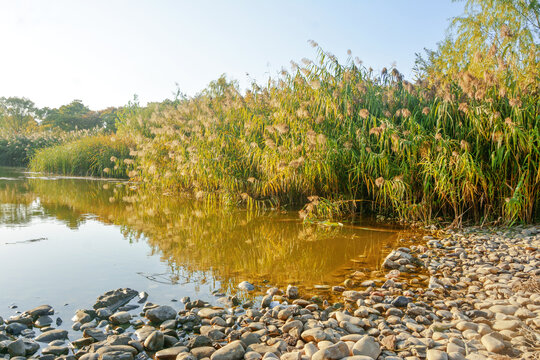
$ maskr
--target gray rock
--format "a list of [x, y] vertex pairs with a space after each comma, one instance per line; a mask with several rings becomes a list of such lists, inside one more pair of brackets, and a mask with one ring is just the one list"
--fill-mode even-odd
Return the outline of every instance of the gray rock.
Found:
[[299, 292], [298, 287], [290, 285], [288, 285], [286, 291], [286, 296], [290, 299], [295, 299], [299, 296]]
[[428, 351], [427, 349], [426, 358], [428, 360], [448, 360], [448, 356], [447, 353], [444, 352], [439, 350], [433, 349], [429, 349]]
[[149, 335], [145, 340], [144, 343], [144, 347], [149, 350], [152, 351], [157, 351], [163, 349], [164, 343], [164, 334], [160, 331], [155, 331]]
[[198, 347], [191, 350], [191, 352], [197, 359], [210, 358], [212, 355], [216, 350], [214, 347], [210, 346], [205, 346], [201, 347]]
[[125, 311], [121, 311], [115, 313], [108, 318], [112, 322], [110, 323], [117, 325], [121, 325], [129, 323], [131, 319], [131, 314]]
[[138, 295], [138, 292], [134, 290], [127, 288], [119, 289], [107, 292], [97, 298], [96, 302], [93, 306], [94, 309], [98, 309], [102, 308], [107, 307], [114, 312], [120, 307], [128, 303], [133, 298]]
[[188, 344], [188, 348], [192, 349], [194, 348], [208, 346], [212, 346], [212, 340], [208, 337], [203, 335], [199, 335], [194, 338], [191, 339]]
[[312, 360], [338, 360], [348, 356], [349, 354], [349, 348], [345, 342], [339, 341], [341, 342], [336, 343], [318, 351], [313, 355]]
[[262, 298], [261, 303], [261, 308], [266, 308], [270, 307], [270, 305], [272, 301], [272, 296], [270, 295], [266, 295]]
[[161, 323], [167, 320], [176, 319], [176, 311], [171, 306], [165, 305], [163, 306], [158, 306], [154, 308], [150, 309], [146, 311], [145, 316], [147, 318], [154, 323]]
[[246, 281], [242, 281], [238, 286], [238, 287], [240, 290], [249, 291], [253, 291], [255, 289], [254, 285]]
[[53, 308], [49, 305], [41, 305], [25, 312], [27, 314], [34, 318], [36, 318], [43, 315], [51, 315], [55, 314]]
[[244, 355], [244, 360], [258, 360], [262, 359], [262, 355], [256, 352], [252, 351], [248, 352], [247, 351]]
[[244, 358], [245, 350], [240, 339], [232, 342], [220, 349], [214, 352], [211, 356], [210, 360], [240, 360]]
[[107, 336], [103, 331], [96, 329], [90, 328], [83, 330], [83, 336], [86, 337], [92, 338], [97, 341], [102, 341], [106, 339], [108, 337]]
[[52, 354], [56, 356], [65, 355], [67, 355], [69, 352], [69, 348], [65, 345], [58, 346], [54, 345], [51, 345], [42, 350], [43, 355], [44, 354]]
[[173, 347], [166, 349], [161, 350], [155, 353], [155, 356], [154, 356], [156, 360], [172, 360], [176, 359], [177, 355], [184, 352], [188, 352], [188, 348], [184, 346], [175, 346], [177, 347]]
[[482, 344], [485, 346], [488, 351], [496, 353], [501, 353], [505, 348], [505, 344], [500, 340], [496, 338], [490, 334], [485, 334], [481, 339]]
[[50, 316], [46, 315], [40, 315], [35, 322], [35, 326], [40, 327], [44, 327], [49, 326], [53, 324], [53, 320]]
[[102, 354], [99, 358], [101, 360], [133, 360], [134, 358], [133, 354], [131, 352], [117, 351], [113, 351]]
[[303, 332], [302, 331], [301, 337], [304, 341], [309, 342], [313, 341], [315, 342], [319, 342], [325, 340], [326, 340], [326, 334], [322, 329], [318, 328], [313, 328], [315, 329], [310, 329]]
[[55, 340], [64, 340], [68, 338], [68, 332], [65, 330], [55, 329], [43, 333], [34, 339], [38, 342], [49, 343]]
[[363, 355], [368, 356], [375, 359], [380, 355], [381, 351], [379, 343], [372, 337], [367, 335], [354, 344], [352, 351], [353, 355]]
[[24, 324], [18, 323], [11, 323], [6, 326], [6, 332], [13, 335], [18, 335], [22, 333], [23, 331], [28, 329], [28, 326]]
[[20, 356], [25, 356], [26, 354], [26, 348], [24, 343], [22, 339], [20, 338], [15, 341], [11, 342], [7, 347], [9, 353], [11, 357]]

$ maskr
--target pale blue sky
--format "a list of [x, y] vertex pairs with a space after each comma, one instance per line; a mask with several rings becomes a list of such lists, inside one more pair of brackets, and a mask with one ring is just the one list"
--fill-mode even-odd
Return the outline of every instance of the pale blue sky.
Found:
[[299, 62], [303, 57], [314, 58], [316, 52], [306, 43], [311, 38], [341, 59], [345, 59], [348, 48], [368, 66], [378, 69], [396, 62], [398, 69], [410, 77], [416, 52], [421, 52], [424, 47], [433, 48], [444, 37], [449, 18], [461, 14], [465, 3], [446, 0], [408, 0], [306, 1], [295, 0], [281, 1], [231, 0], [225, 1], [105, 0], [57, 0], [0, 0], [0, 96], [26, 96], [40, 106], [56, 107], [79, 98], [93, 109], [124, 105], [137, 93], [142, 103], [171, 98], [177, 82], [182, 92], [192, 95], [203, 89], [208, 83], [224, 73], [240, 82], [242, 89], [247, 88], [250, 81], [246, 73], [261, 82], [269, 75], [275, 76], [282, 67], [289, 67], [290, 59]]

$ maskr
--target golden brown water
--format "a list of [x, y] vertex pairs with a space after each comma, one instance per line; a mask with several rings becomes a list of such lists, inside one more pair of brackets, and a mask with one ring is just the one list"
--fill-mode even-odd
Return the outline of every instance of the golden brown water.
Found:
[[[22, 175], [19, 170], [11, 171], [3, 169], [5, 175], [0, 175], [0, 236], [3, 227], [16, 225], [38, 227], [52, 218], [75, 231], [91, 219], [98, 226], [116, 225], [119, 235], [99, 241], [108, 241], [121, 249], [136, 244], [147, 248], [150, 258], [157, 259], [167, 269], [158, 273], [141, 266], [137, 276], [157, 284], [171, 285], [194, 284], [198, 287], [205, 284], [214, 290], [234, 292], [238, 283], [245, 280], [257, 285], [260, 292], [270, 285], [283, 286], [295, 284], [314, 293], [325, 292], [319, 285], [339, 285], [354, 272], [361, 271], [369, 279], [378, 270], [382, 261], [391, 249], [397, 246], [399, 237], [410, 236], [410, 231], [400, 231], [391, 227], [376, 226], [372, 223], [345, 223], [341, 226], [327, 226], [304, 224], [296, 212], [276, 211], [264, 212], [224, 209], [179, 197], [150, 195], [136, 189], [134, 185], [125, 182], [45, 177]], [[117, 270], [108, 261], [97, 266], [111, 267], [111, 278]], [[61, 250], [71, 257], [69, 244]], [[118, 237], [124, 238], [122, 244], [118, 243]], [[42, 237], [48, 236], [44, 227]]]

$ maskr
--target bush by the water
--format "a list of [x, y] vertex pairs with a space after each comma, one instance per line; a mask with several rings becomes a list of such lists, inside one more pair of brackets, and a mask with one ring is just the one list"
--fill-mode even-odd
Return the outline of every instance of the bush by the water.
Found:
[[128, 143], [124, 140], [108, 135], [98, 135], [83, 138], [55, 146], [39, 150], [31, 160], [29, 166], [32, 171], [67, 175], [90, 176], [115, 177], [119, 178], [126, 177], [133, 161], [130, 157], [130, 149]]
[[95, 134], [98, 130], [80, 130], [67, 132], [61, 131], [39, 131], [28, 133], [17, 133], [6, 131], [0, 131], [0, 166], [26, 166], [31, 158], [37, 150], [77, 139]]

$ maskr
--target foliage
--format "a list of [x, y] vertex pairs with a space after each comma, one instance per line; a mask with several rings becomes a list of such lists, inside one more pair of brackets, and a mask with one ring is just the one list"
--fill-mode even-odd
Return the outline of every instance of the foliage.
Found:
[[[226, 202], [303, 204], [312, 196], [323, 198], [327, 213], [332, 214], [344, 207], [354, 210], [358, 206], [377, 213], [390, 214], [408, 221], [431, 221], [438, 217], [450, 217], [456, 226], [465, 218], [481, 221], [489, 219], [520, 220], [530, 221], [539, 211], [540, 161], [539, 105], [537, 91], [512, 87], [506, 92], [499, 91], [508, 84], [500, 83], [487, 69], [481, 78], [470, 76], [468, 85], [484, 89], [483, 96], [472, 96], [466, 83], [454, 83], [442, 93], [426, 82], [411, 84], [395, 69], [377, 74], [350, 60], [341, 65], [334, 56], [318, 48], [318, 62], [307, 61], [263, 87], [256, 84], [243, 96], [234, 84], [221, 77], [193, 99], [182, 99], [176, 104], [154, 104], [150, 107], [133, 111], [123, 123], [121, 131], [137, 142], [138, 177], [147, 183], [173, 191], [189, 191], [201, 198], [215, 193]], [[343, 204], [330, 207], [328, 201]]]
[[130, 151], [128, 142], [109, 135], [97, 135], [82, 138], [77, 140], [39, 150], [31, 160], [29, 166], [32, 171], [68, 175], [115, 177], [119, 178], [126, 177], [133, 161], [130, 157]]
[[484, 89], [475, 87], [470, 83], [469, 78], [484, 78], [488, 72], [488, 80], [499, 83], [498, 90], [512, 97], [512, 90], [518, 88], [521, 92], [538, 91], [539, 61], [538, 42], [540, 35], [540, 6], [538, 0], [466, 0], [464, 15], [453, 19], [448, 36], [439, 46], [436, 51], [428, 51], [427, 59], [418, 58], [417, 69], [420, 77], [442, 88], [450, 86], [454, 83], [459, 83], [466, 92], [482, 98]]
[[31, 130], [36, 128], [38, 124], [37, 124], [36, 119], [39, 115], [40, 111], [31, 100], [26, 98], [10, 97], [9, 98], [1, 97], [0, 100], [0, 130], [17, 134]]
[[94, 134], [98, 131], [94, 129], [90, 130], [65, 132], [53, 131], [39, 131], [28, 133], [18, 133], [10, 131], [0, 131], [0, 166], [26, 166], [31, 158], [37, 150], [77, 139]]

